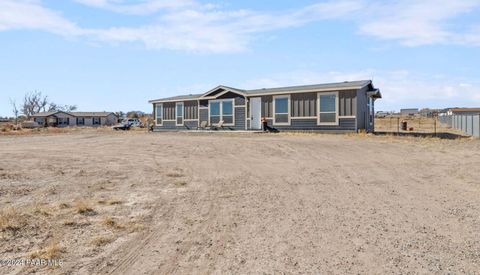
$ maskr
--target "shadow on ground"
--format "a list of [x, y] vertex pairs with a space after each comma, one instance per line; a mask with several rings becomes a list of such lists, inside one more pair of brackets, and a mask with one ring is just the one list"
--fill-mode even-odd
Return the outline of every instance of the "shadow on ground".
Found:
[[377, 131], [373, 134], [380, 136], [392, 135], [395, 136], [406, 136], [417, 137], [432, 138], [434, 137], [442, 139], [454, 139], [469, 138], [469, 136], [451, 133], [442, 132], [436, 133], [430, 133], [410, 132], [399, 132], [401, 133], [395, 132]]

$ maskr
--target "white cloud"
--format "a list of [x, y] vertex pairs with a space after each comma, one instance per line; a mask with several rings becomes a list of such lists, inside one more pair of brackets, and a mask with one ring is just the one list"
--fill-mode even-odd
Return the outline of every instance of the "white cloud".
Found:
[[58, 13], [42, 7], [40, 1], [36, 0], [18, 0], [14, 1], [6, 0], [0, 0], [0, 30], [21, 29], [33, 29], [46, 31], [61, 35], [69, 35], [74, 36], [83, 34], [84, 31]]
[[450, 21], [479, 8], [480, 1], [476, 0], [457, 0], [453, 1], [425, 0], [421, 1], [413, 0], [405, 0], [392, 3], [373, 2], [365, 6], [373, 15], [360, 24], [360, 32], [372, 36], [382, 39], [391, 40], [397, 40], [408, 46], [413, 46], [442, 43], [443, 44], [471, 44], [480, 45], [480, 34], [479, 29], [473, 29], [469, 32], [462, 26], [456, 30], [451, 29], [455, 25]]
[[480, 26], [456, 26], [455, 31], [451, 30], [450, 21], [479, 7], [480, 0], [459, 0], [451, 1], [429, 0], [421, 1], [403, 0], [387, 3], [376, 0], [328, 0], [294, 10], [279, 12], [261, 12], [249, 10], [223, 10], [211, 4], [202, 4], [196, 0], [140, 0], [136, 1], [118, 0], [74, 0], [82, 4], [121, 13], [140, 15], [156, 14], [157, 19], [149, 24], [137, 27], [119, 26], [103, 29], [90, 29], [82, 28], [59, 13], [45, 8], [40, 0], [0, 0], [0, 30], [21, 29], [42, 30], [66, 36], [80, 36], [91, 40], [111, 43], [132, 42], [141, 43], [151, 49], [168, 49], [219, 53], [245, 51], [259, 34], [289, 28], [302, 26], [311, 22], [327, 20], [346, 20], [357, 24], [360, 34], [387, 40], [395, 40], [409, 46], [443, 43], [480, 46]]
[[387, 71], [383, 71], [371, 69], [355, 72], [325, 72], [297, 71], [284, 73], [265, 77], [248, 81], [239, 86], [249, 89], [310, 84], [363, 80], [372, 79], [375, 86], [379, 88], [382, 92], [383, 97], [378, 103], [377, 108], [384, 110], [396, 110], [407, 107], [434, 107], [438, 108], [459, 106], [472, 107], [480, 105], [480, 82], [473, 82], [466, 84], [465, 79], [440, 76], [432, 76], [415, 74], [407, 70]]
[[100, 8], [120, 13], [139, 15], [153, 14], [161, 10], [168, 9], [176, 9], [188, 7], [199, 7], [198, 3], [194, 0], [142, 0], [132, 4], [131, 1], [121, 0], [73, 0], [79, 3], [93, 7]]

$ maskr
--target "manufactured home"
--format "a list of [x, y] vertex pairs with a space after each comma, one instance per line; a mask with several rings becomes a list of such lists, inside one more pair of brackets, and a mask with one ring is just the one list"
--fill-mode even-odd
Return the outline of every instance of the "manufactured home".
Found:
[[53, 112], [44, 112], [35, 114], [31, 116], [35, 122], [42, 126], [63, 127], [77, 126], [81, 127], [86, 126], [96, 127], [103, 126], [108, 126], [116, 124], [118, 119], [116, 115], [112, 112], [70, 112], [57, 111]]
[[193, 94], [153, 100], [149, 101], [153, 106], [153, 111], [155, 119], [154, 131], [164, 131], [197, 130], [207, 125], [228, 130], [261, 130], [264, 120], [269, 127], [279, 131], [312, 131], [335, 132], [355, 132], [362, 130], [372, 132], [374, 128], [374, 111], [375, 100], [382, 98], [379, 89], [375, 88], [371, 80], [347, 82], [300, 86], [247, 90], [239, 89], [226, 86], [220, 86], [201, 94]]

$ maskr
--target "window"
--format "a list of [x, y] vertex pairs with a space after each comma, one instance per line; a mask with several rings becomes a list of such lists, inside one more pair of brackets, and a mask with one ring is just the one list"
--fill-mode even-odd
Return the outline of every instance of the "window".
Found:
[[61, 118], [57, 118], [57, 125], [60, 126], [68, 126], [69, 124], [69, 118], [63, 118], [59, 117]]
[[219, 123], [220, 119], [221, 121], [220, 108], [220, 103], [219, 101], [213, 102], [214, 101], [210, 102], [210, 124], [215, 123]]
[[163, 110], [163, 105], [161, 104], [157, 104], [155, 110], [155, 114], [156, 124], [158, 125], [162, 125], [163, 121], [162, 122]]
[[319, 93], [319, 108], [318, 125], [338, 125], [338, 92], [332, 93]]
[[290, 112], [289, 114], [290, 107], [289, 109], [290, 101], [290, 96], [275, 96], [273, 101], [274, 117], [274, 124], [279, 125], [289, 125], [290, 123]]
[[210, 101], [209, 103], [209, 107], [210, 113], [209, 111], [210, 124], [214, 124], [218, 123], [222, 120], [224, 121], [224, 125], [234, 125], [234, 110], [233, 99], [228, 99], [224, 100], [220, 100]]
[[82, 126], [86, 123], [84, 121], [85, 119], [83, 117], [81, 118], [77, 118], [77, 125]]
[[229, 101], [222, 101], [222, 119], [223, 119], [225, 124], [233, 124], [233, 101]]
[[183, 112], [184, 107], [183, 103], [176, 103], [176, 125], [179, 126], [183, 126]]
[[93, 117], [93, 125], [100, 125], [101, 123], [101, 119], [98, 117]]

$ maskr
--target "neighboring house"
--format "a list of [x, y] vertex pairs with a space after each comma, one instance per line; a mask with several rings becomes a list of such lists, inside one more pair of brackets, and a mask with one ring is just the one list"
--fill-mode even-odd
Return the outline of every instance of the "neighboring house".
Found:
[[360, 81], [289, 87], [251, 90], [244, 90], [223, 86], [219, 86], [203, 94], [179, 96], [148, 101], [153, 105], [156, 131], [169, 130], [195, 130], [204, 121], [211, 125], [215, 125], [222, 121], [224, 128], [235, 130], [262, 130], [262, 118], [266, 119], [269, 126], [278, 130], [309, 130], [339, 132], [355, 132], [359, 130], [374, 131], [374, 101], [382, 97], [380, 91], [373, 86], [372, 81]]
[[449, 108], [447, 112], [447, 115], [475, 115], [480, 114], [480, 108]]
[[55, 112], [46, 112], [38, 113], [30, 117], [34, 119], [34, 121], [43, 126], [63, 127], [76, 126], [82, 127], [83, 126], [91, 126], [95, 127], [100, 126], [108, 126], [113, 125], [117, 123], [117, 118], [115, 114], [111, 112], [69, 112], [57, 111]]
[[400, 115], [403, 116], [414, 116], [419, 114], [419, 109], [417, 108], [409, 108], [407, 109], [401, 109], [400, 111]]

